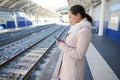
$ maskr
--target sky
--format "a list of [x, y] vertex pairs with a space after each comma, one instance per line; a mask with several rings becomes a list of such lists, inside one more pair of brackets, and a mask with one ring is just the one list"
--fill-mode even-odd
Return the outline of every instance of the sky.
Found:
[[65, 6], [68, 6], [67, 0], [32, 0], [38, 3], [42, 6], [47, 8], [55, 10]]

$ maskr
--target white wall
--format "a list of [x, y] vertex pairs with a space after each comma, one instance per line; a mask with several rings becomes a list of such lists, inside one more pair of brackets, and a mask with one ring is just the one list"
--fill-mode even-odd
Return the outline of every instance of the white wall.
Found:
[[0, 24], [6, 24], [6, 21], [10, 19], [12, 19], [12, 15], [14, 15], [10, 12], [6, 12], [0, 11]]
[[93, 6], [92, 13], [92, 17], [94, 21], [99, 21], [100, 16], [100, 12], [101, 4], [98, 5], [94, 7]]
[[[107, 0], [106, 5], [105, 17], [105, 21], [108, 21], [109, 20], [109, 16], [111, 9], [110, 11], [110, 7], [114, 6], [115, 5], [120, 4], [120, 0]], [[101, 8], [101, 4], [98, 5], [94, 7], [93, 6], [92, 15], [94, 21], [99, 21]]]
[[[109, 21], [110, 11], [111, 13], [111, 10], [112, 6], [114, 10], [117, 8], [113, 7], [113, 6], [117, 6], [118, 8], [117, 4], [120, 4], [120, 0], [110, 0], [107, 2], [107, 6], [105, 19], [108, 21]], [[120, 9], [120, 6], [119, 7]]]

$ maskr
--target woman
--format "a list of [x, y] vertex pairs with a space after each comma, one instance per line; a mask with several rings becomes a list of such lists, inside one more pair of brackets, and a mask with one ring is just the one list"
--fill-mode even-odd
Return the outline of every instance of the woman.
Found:
[[61, 40], [57, 41], [57, 44], [60, 49], [61, 50], [63, 54], [62, 55], [62, 59], [61, 66], [59, 70], [59, 76], [60, 80], [83, 80], [84, 74], [84, 60], [85, 54], [88, 48], [91, 38], [91, 29], [92, 19], [89, 15], [85, 13], [85, 11], [83, 7], [79, 5], [75, 5], [71, 7], [68, 13], [69, 17], [69, 21], [71, 25], [70, 31], [69, 29], [67, 36], [66, 34], [65, 40]]

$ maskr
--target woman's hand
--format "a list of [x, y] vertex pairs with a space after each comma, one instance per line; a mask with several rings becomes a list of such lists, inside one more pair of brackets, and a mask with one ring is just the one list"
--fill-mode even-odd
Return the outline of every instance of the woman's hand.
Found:
[[59, 39], [56, 43], [58, 46], [61, 42], [65, 42], [64, 41], [63, 39]]

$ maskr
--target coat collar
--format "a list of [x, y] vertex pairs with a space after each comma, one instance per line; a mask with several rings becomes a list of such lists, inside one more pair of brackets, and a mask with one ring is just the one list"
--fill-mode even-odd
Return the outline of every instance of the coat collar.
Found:
[[87, 18], [83, 18], [81, 21], [72, 26], [71, 27], [69, 31], [67, 32], [69, 33], [73, 33], [77, 31], [84, 26], [87, 27], [91, 27], [91, 24], [88, 20], [87, 22]]

